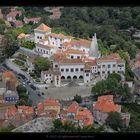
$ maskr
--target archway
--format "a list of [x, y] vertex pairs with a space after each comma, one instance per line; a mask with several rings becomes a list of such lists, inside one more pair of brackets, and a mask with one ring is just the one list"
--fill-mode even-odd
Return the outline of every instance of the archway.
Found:
[[74, 77], [73, 75], [73, 79], [77, 79], [77, 78], [76, 74]]
[[71, 76], [68, 76], [67, 79], [71, 79]]
[[81, 75], [80, 74], [79, 79], [83, 79], [83, 76]]
[[64, 78], [65, 80], [65, 76], [61, 76], [62, 81]]

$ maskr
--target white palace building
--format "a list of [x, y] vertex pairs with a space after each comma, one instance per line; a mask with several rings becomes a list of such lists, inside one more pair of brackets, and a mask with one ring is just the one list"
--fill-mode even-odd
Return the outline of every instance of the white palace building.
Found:
[[60, 87], [62, 82], [66, 82], [74, 80], [78, 82], [89, 83], [93, 81], [98, 75], [102, 79], [106, 78], [110, 73], [125, 73], [125, 61], [121, 59], [119, 55], [117, 54], [113, 54], [108, 56], [102, 57], [101, 56], [98, 47], [97, 39], [95, 33], [91, 40], [81, 39], [74, 39], [74, 37], [68, 36], [61, 34], [52, 33], [51, 28], [46, 25], [42, 23], [40, 26], [35, 29], [34, 30], [35, 40], [36, 46], [35, 51], [40, 55], [48, 58], [52, 61], [53, 65], [53, 69], [51, 69], [47, 71], [42, 71], [41, 76], [42, 80], [47, 83], [54, 83], [54, 85], [58, 87]]

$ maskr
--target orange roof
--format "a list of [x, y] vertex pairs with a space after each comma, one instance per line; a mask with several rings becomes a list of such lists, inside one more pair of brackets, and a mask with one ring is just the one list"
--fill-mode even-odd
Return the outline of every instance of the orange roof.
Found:
[[45, 45], [38, 43], [37, 42], [37, 47], [48, 49], [51, 50], [49, 49], [55, 48], [53, 46], [49, 45]]
[[60, 104], [58, 100], [48, 99], [46, 99], [45, 104], [45, 106], [60, 106]]
[[99, 110], [103, 112], [110, 112], [114, 111], [115, 112], [119, 112], [121, 108], [121, 106], [116, 104], [114, 104], [113, 99], [113, 95], [104, 95], [106, 96], [102, 96], [98, 97], [98, 99], [94, 107], [95, 110]]
[[71, 102], [73, 103], [69, 106], [67, 112], [68, 110], [68, 114], [69, 113], [73, 112], [71, 113], [77, 113], [79, 108], [79, 104], [76, 102]]
[[72, 46], [77, 46], [78, 47], [83, 46], [89, 48], [91, 44], [91, 41], [84, 39], [80, 39], [78, 40], [72, 40], [71, 43]]
[[61, 64], [83, 64], [85, 63], [81, 60], [83, 59], [71, 59], [63, 58], [65, 59], [60, 59], [59, 62]]
[[135, 68], [136, 68], [140, 67], [140, 61], [135, 61], [133, 64]]
[[70, 49], [66, 51], [66, 53], [73, 54], [86, 54], [81, 50]]
[[19, 39], [24, 38], [25, 38], [26, 34], [24, 33], [20, 33], [22, 34], [19, 34], [17, 38], [21, 38]]
[[38, 111], [40, 111], [44, 110], [44, 106], [43, 103], [39, 103], [37, 106]]
[[66, 38], [72, 38], [69, 36], [64, 36], [66, 35], [59, 33], [61, 34], [52, 33], [47, 36], [49, 36], [55, 38], [66, 39], [64, 38], [68, 39]]
[[12, 71], [5, 71], [5, 73], [4, 71], [2, 75], [6, 78], [11, 78], [11, 80], [16, 80], [17, 79], [15, 75]]
[[55, 110], [47, 110], [46, 113], [46, 117], [52, 118], [56, 118], [57, 116], [57, 111]]
[[12, 108], [7, 109], [7, 113], [8, 117], [11, 117], [15, 115], [17, 111], [16, 107]]
[[110, 61], [123, 62], [123, 61], [118, 54], [114, 53], [116, 54], [113, 54], [103, 57], [96, 59], [97, 62], [106, 62]]
[[94, 121], [93, 116], [90, 116], [90, 117], [86, 119], [84, 123], [84, 127], [88, 126], [93, 124]]
[[21, 109], [23, 112], [28, 114], [29, 113], [33, 113], [33, 107], [22, 105], [23, 106], [18, 106], [18, 109]]
[[48, 32], [51, 28], [46, 25], [43, 23], [39, 25], [35, 30], [43, 31], [44, 32]]

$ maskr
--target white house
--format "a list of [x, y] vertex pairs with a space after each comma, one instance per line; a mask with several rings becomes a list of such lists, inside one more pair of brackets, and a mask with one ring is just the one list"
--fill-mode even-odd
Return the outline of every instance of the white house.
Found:
[[39, 25], [35, 30], [34, 28], [35, 39], [35, 43], [38, 43], [41, 39], [45, 39], [46, 35], [51, 34], [51, 28], [46, 25], [42, 23], [43, 24]]

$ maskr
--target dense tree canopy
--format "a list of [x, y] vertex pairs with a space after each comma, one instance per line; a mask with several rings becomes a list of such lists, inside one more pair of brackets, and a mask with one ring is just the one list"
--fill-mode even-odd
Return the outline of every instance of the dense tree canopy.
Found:
[[118, 112], [110, 112], [108, 115], [107, 119], [106, 120], [106, 124], [108, 125], [115, 130], [118, 130], [118, 128], [122, 128], [123, 126], [121, 116]]
[[36, 71], [41, 72], [42, 71], [49, 70], [49, 69], [51, 66], [51, 61], [50, 63], [49, 59], [42, 57], [40, 57], [40, 56], [36, 58], [35, 61], [35, 67]]

